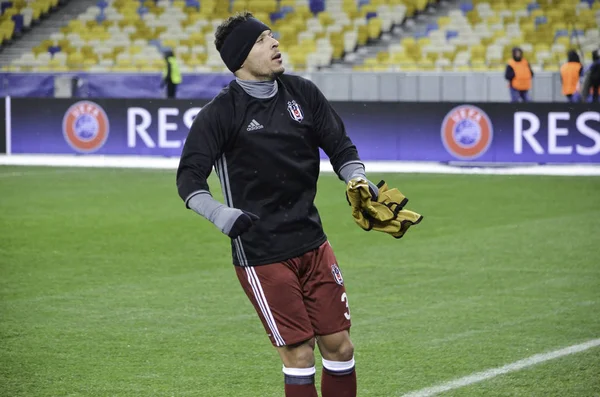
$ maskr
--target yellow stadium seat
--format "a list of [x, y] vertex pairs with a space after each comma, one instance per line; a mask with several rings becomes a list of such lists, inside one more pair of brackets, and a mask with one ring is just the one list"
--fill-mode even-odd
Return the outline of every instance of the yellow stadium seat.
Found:
[[301, 5], [303, 6], [299, 6], [295, 7], [294, 12], [295, 15], [301, 17], [304, 21], [308, 18], [312, 17], [312, 12], [309, 7], [308, 5]]
[[486, 49], [487, 48], [482, 45], [473, 45], [470, 50], [472, 59], [473, 58], [483, 58], [485, 57]]
[[368, 34], [370, 39], [377, 39], [381, 35], [382, 29], [382, 20], [378, 17], [374, 17], [370, 19], [369, 18], [368, 27]]
[[374, 66], [378, 64], [378, 60], [375, 58], [366, 58], [364, 61], [364, 66], [366, 66], [370, 67]]
[[358, 37], [357, 41], [359, 45], [364, 45], [367, 43], [369, 36], [369, 30], [368, 25], [359, 25], [358, 28]]
[[441, 28], [445, 28], [451, 22], [451, 18], [447, 16], [443, 16], [445, 17], [439, 17], [437, 21], [438, 26]]
[[327, 26], [333, 24], [335, 21], [331, 14], [326, 11], [322, 12], [320, 12], [317, 16], [318, 19], [322, 26]]
[[248, 2], [245, 0], [235, 0], [231, 6], [232, 7], [231, 9], [233, 13], [242, 12], [248, 10], [249, 10]]
[[390, 58], [390, 63], [397, 64], [402, 64], [409, 63], [413, 61], [407, 54], [403, 53], [393, 53]]
[[569, 37], [563, 36], [559, 37], [555, 40], [555, 43], [561, 44], [565, 46], [569, 46], [570, 45], [570, 41]]
[[381, 64], [386, 64], [386, 65], [390, 63], [390, 56], [389, 52], [385, 51], [381, 51], [377, 53], [376, 57], [377, 61]]
[[70, 53], [67, 59], [67, 65], [71, 68], [77, 68], [82, 66], [83, 65], [84, 57], [82, 53], [78, 52]]
[[492, 1], [491, 2], [491, 6], [492, 10], [496, 11], [496, 12], [509, 9], [507, 3], [504, 2], [500, 0], [494, 0]]
[[278, 7], [277, 6], [277, 2], [274, 0], [255, 0], [251, 1], [252, 11], [260, 12], [268, 14], [276, 11]]
[[475, 25], [481, 22], [482, 20], [477, 11], [473, 10], [466, 13], [467, 17], [467, 18], [471, 25]]

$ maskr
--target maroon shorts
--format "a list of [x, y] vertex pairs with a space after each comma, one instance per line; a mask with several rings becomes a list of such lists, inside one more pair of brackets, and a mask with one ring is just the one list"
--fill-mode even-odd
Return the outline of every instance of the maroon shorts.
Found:
[[236, 273], [245, 292], [255, 308], [271, 341], [274, 346], [292, 345], [312, 338], [317, 335], [327, 335], [350, 329], [351, 323], [347, 297], [341, 272], [329, 242], [325, 242], [321, 246], [298, 257], [272, 264], [253, 267], [236, 267]]

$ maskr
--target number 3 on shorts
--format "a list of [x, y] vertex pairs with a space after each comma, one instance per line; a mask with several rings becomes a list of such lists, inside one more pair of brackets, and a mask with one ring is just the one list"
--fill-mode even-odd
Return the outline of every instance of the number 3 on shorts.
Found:
[[346, 292], [344, 292], [341, 296], [341, 300], [346, 306], [347, 312], [344, 313], [345, 318], [350, 321], [351, 317], [349, 308], [349, 304]]

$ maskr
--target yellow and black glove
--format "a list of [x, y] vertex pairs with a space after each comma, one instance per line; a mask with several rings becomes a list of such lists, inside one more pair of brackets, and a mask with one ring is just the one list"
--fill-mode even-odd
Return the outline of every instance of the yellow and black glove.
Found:
[[389, 234], [397, 239], [403, 237], [410, 227], [419, 223], [423, 219], [422, 215], [404, 208], [408, 200], [397, 188], [389, 189], [385, 181], [381, 181], [377, 186], [379, 190], [377, 198], [373, 197], [369, 189], [368, 182], [362, 178], [356, 178], [349, 181], [346, 193], [348, 201], [352, 209], [352, 215], [355, 221], [362, 229], [367, 231], [374, 230]]

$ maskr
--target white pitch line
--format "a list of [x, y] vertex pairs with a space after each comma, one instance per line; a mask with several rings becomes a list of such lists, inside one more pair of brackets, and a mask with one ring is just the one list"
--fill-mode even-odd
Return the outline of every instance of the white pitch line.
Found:
[[[512, 166], [500, 167], [488, 167], [482, 166], [464, 167], [454, 166], [432, 162], [380, 161], [364, 161], [368, 173], [422, 173], [445, 174], [510, 175], [517, 175], [600, 176], [600, 164], [546, 165], [528, 165], [516, 164]], [[179, 163], [179, 157], [147, 156], [91, 155], [52, 155], [48, 154], [28, 155], [24, 154], [10, 155], [0, 155], [0, 165], [19, 165], [42, 166], [73, 167], [137, 168], [160, 169], [176, 170]], [[320, 160], [320, 170], [324, 173], [330, 173], [334, 170], [329, 160]]]
[[0, 171], [0, 178], [19, 177], [29, 176], [34, 175], [55, 175], [59, 174], [72, 173], [80, 171], [76, 169], [61, 169], [59, 170], [55, 170], [33, 171], [18, 171], [2, 173]]
[[456, 389], [496, 377], [497, 376], [513, 372], [551, 360], [565, 356], [581, 352], [600, 345], [600, 339], [594, 339], [581, 344], [571, 346], [558, 350], [542, 354], [538, 354], [522, 360], [500, 367], [486, 370], [444, 383], [440, 385], [415, 391], [402, 395], [402, 397], [428, 397], [436, 395], [440, 393]]

